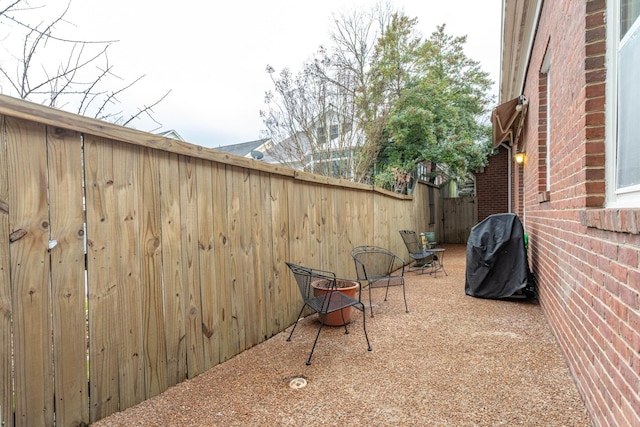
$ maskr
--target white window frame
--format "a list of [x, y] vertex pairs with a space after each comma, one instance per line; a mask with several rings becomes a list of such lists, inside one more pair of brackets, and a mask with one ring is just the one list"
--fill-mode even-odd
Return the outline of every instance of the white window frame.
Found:
[[[606, 140], [605, 144], [606, 156], [605, 168], [606, 172], [606, 207], [611, 208], [619, 208], [640, 207], [640, 185], [617, 190], [617, 144], [618, 88], [617, 84], [618, 78], [618, 60], [620, 17], [620, 0], [608, 0], [607, 5], [607, 52], [606, 105], [606, 119], [605, 123], [606, 133]], [[637, 30], [638, 20], [632, 28]]]
[[552, 119], [551, 110], [551, 81], [550, 58], [550, 50], [548, 49], [543, 60], [541, 71], [546, 77], [546, 113], [546, 156], [545, 160], [546, 168], [546, 191], [550, 191], [551, 187], [551, 117]]

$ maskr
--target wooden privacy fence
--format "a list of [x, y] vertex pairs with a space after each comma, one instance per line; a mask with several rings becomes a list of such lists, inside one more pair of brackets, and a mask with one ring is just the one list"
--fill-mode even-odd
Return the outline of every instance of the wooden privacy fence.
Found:
[[299, 296], [284, 263], [289, 261], [335, 271], [343, 277], [354, 277], [349, 251], [360, 244], [376, 244], [406, 255], [398, 229], [428, 230], [428, 187], [420, 184], [412, 197], [395, 195], [366, 185], [348, 183], [267, 164], [0, 96], [0, 363], [0, 415], [3, 426], [84, 425], [130, 407], [208, 369], [292, 325], [299, 308]]
[[442, 229], [442, 238], [445, 242], [450, 243], [466, 244], [472, 227], [478, 223], [477, 198], [471, 197], [443, 198], [440, 201], [443, 210], [441, 231]]

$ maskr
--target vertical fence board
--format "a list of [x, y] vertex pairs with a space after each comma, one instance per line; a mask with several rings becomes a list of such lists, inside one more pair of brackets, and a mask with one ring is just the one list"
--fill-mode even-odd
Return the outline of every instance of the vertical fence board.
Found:
[[48, 128], [47, 139], [48, 154], [51, 231], [51, 239], [56, 240], [57, 244], [51, 251], [51, 281], [53, 301], [53, 337], [55, 384], [55, 419], [58, 426], [89, 424], [86, 319], [86, 306], [84, 236], [82, 149], [80, 133], [54, 128]]
[[16, 426], [53, 425], [54, 395], [51, 326], [51, 300], [49, 284], [50, 262], [48, 247], [50, 224], [48, 208], [46, 150], [46, 131], [45, 126], [17, 119], [6, 118], [9, 161], [12, 166], [9, 170], [9, 227], [12, 233], [20, 232], [24, 236], [10, 239], [12, 299], [15, 303], [13, 312], [14, 340], [15, 398]]
[[443, 230], [444, 240], [448, 243], [466, 243], [471, 229], [477, 222], [477, 205], [475, 202], [475, 197], [462, 197], [460, 198], [454, 198], [442, 199], [443, 205]]
[[144, 400], [144, 383], [142, 330], [141, 275], [141, 245], [139, 240], [140, 232], [141, 193], [139, 169], [140, 161], [140, 148], [113, 141], [115, 213], [116, 232], [112, 237], [118, 247], [118, 255], [115, 272], [118, 282], [117, 290], [119, 315], [116, 320], [119, 329], [120, 341], [118, 357], [119, 375], [119, 389], [120, 407], [127, 408]]
[[180, 191], [182, 226], [182, 242], [183, 252], [182, 258], [184, 285], [185, 311], [185, 324], [187, 359], [187, 374], [189, 378], [193, 378], [204, 371], [201, 307], [199, 276], [198, 243], [198, 221], [196, 159], [188, 157], [181, 157], [180, 166], [180, 180], [181, 186]]
[[[289, 258], [291, 262], [313, 268], [322, 268], [321, 254], [318, 249], [318, 242], [316, 241], [318, 230], [318, 215], [319, 213], [317, 187], [315, 184], [308, 183], [302, 188], [295, 185], [290, 185], [288, 196], [290, 210], [289, 219], [289, 229], [290, 249]], [[291, 289], [295, 289], [294, 298], [292, 301], [295, 307], [294, 321], [303, 303], [296, 284]], [[305, 316], [312, 312], [309, 308], [301, 314]]]
[[198, 256], [200, 268], [199, 281], [200, 285], [202, 320], [201, 331], [204, 349], [204, 370], [208, 369], [219, 363], [220, 352], [219, 347], [218, 313], [217, 295], [215, 290], [216, 282], [216, 271], [214, 241], [214, 216], [213, 195], [216, 190], [212, 177], [212, 163], [201, 159], [197, 164], [197, 182], [198, 230]]
[[85, 154], [84, 158], [86, 183], [87, 273], [89, 320], [90, 404], [90, 420], [94, 422], [119, 410], [118, 379], [118, 352], [119, 336], [116, 326], [116, 320], [118, 316], [117, 281], [115, 270], [119, 260], [117, 247], [113, 237], [116, 231], [114, 213], [114, 197], [113, 150], [111, 144], [105, 139], [85, 135]]
[[291, 245], [291, 254], [292, 262], [314, 268], [320, 268], [322, 265], [322, 260], [318, 242], [321, 219], [321, 209], [319, 201], [318, 185], [309, 183], [302, 188], [295, 186], [291, 186], [291, 192], [289, 196], [291, 211], [290, 219]]
[[382, 226], [382, 224], [391, 224], [390, 219], [390, 213], [388, 209], [388, 205], [385, 197], [375, 194], [374, 196], [373, 207], [376, 218], [384, 219], [384, 221], [378, 222], [377, 225], [373, 231], [373, 245], [382, 246], [392, 250], [392, 249], [389, 245], [390, 234], [388, 226]]
[[320, 220], [319, 224], [320, 230], [318, 236], [322, 262], [324, 269], [334, 272], [341, 276], [337, 263], [339, 248], [344, 248], [344, 242], [335, 241], [336, 228], [335, 224], [336, 216], [336, 212], [335, 203], [340, 203], [341, 197], [334, 192], [328, 187], [322, 186], [318, 188], [320, 196], [319, 202], [320, 212]]
[[268, 327], [268, 335], [272, 336], [281, 331], [289, 324], [293, 322], [297, 310], [293, 305], [297, 292], [297, 288], [294, 284], [285, 263], [288, 259], [289, 249], [288, 237], [289, 233], [289, 201], [287, 197], [288, 180], [278, 176], [271, 176], [269, 183], [269, 200], [271, 215], [270, 235], [268, 237], [271, 250], [271, 265], [269, 269], [271, 284], [267, 289], [268, 294], [265, 298], [267, 315], [270, 320]]
[[335, 269], [338, 275], [346, 278], [355, 277], [355, 271], [353, 270], [350, 252], [353, 247], [350, 240], [349, 231], [358, 226], [353, 222], [352, 213], [352, 204], [356, 197], [348, 190], [344, 193], [339, 195], [330, 193], [328, 203], [332, 205], [333, 217], [331, 220], [332, 226], [332, 230], [329, 239], [335, 246]]
[[212, 196], [214, 212], [213, 224], [215, 237], [214, 246], [216, 273], [216, 285], [218, 309], [218, 326], [220, 361], [228, 360], [239, 352], [239, 345], [234, 330], [236, 323], [232, 316], [233, 310], [229, 261], [230, 255], [229, 222], [229, 211], [227, 205], [227, 189], [226, 170], [224, 164], [214, 163], [213, 168], [213, 179], [215, 186]]
[[164, 286], [163, 291], [165, 342], [166, 356], [167, 386], [173, 386], [186, 379], [185, 309], [182, 269], [182, 255], [180, 189], [179, 160], [178, 155], [160, 152], [159, 157], [161, 227], [162, 277]]
[[346, 190], [341, 197], [334, 196], [335, 200], [330, 203], [336, 204], [335, 211], [335, 230], [332, 239], [340, 244], [346, 252], [339, 255], [337, 261], [339, 275], [347, 278], [356, 276], [354, 265], [350, 252], [350, 250], [359, 245], [355, 242], [355, 237], [361, 235], [362, 230], [369, 225], [359, 221], [359, 217], [360, 213], [358, 207], [361, 197], [356, 191]]
[[270, 235], [269, 230], [271, 223], [271, 209], [268, 182], [268, 177], [257, 171], [250, 171], [251, 196], [250, 209], [250, 227], [253, 234], [251, 238], [253, 243], [251, 248], [253, 261], [252, 265], [254, 277], [249, 284], [252, 290], [251, 294], [253, 299], [251, 303], [252, 311], [256, 310], [254, 320], [255, 324], [255, 340], [254, 345], [267, 339], [267, 323], [265, 301], [265, 290], [271, 286], [271, 278], [269, 266], [271, 262], [271, 251], [266, 251], [270, 246]]
[[235, 225], [235, 234], [236, 238], [235, 253], [236, 266], [242, 273], [234, 277], [241, 277], [241, 286], [236, 290], [240, 290], [240, 296], [243, 300], [243, 315], [244, 343], [241, 349], [246, 350], [258, 342], [258, 327], [259, 319], [255, 286], [256, 268], [256, 260], [257, 254], [254, 247], [256, 238], [251, 219], [252, 211], [251, 207], [252, 201], [252, 175], [257, 171], [251, 171], [247, 169], [233, 168], [237, 176], [236, 180], [240, 185], [240, 191], [237, 198], [238, 204], [234, 212], [238, 221]]
[[12, 336], [12, 312], [10, 267], [9, 226], [9, 206], [8, 157], [5, 127], [5, 117], [0, 115], [0, 350], [0, 399], [0, 425], [7, 427], [13, 427], [13, 397], [12, 358], [13, 351]]
[[412, 219], [411, 223], [414, 224], [415, 230], [417, 232], [421, 232], [430, 231], [428, 225], [429, 211], [428, 186], [426, 185], [415, 185], [413, 196], [415, 203], [413, 203], [412, 215]]
[[245, 257], [245, 250], [249, 250], [251, 232], [248, 225], [249, 211], [250, 190], [246, 180], [245, 171], [236, 167], [228, 167], [226, 171], [227, 181], [230, 185], [227, 193], [230, 225], [229, 223], [230, 255], [230, 271], [232, 279], [232, 289], [233, 319], [237, 326], [233, 330], [239, 345], [239, 351], [245, 350], [250, 339], [250, 333], [247, 329], [247, 322], [250, 316], [247, 312], [247, 289], [248, 277], [252, 274], [252, 270]]
[[[355, 192], [347, 206], [352, 226], [347, 233], [349, 244], [351, 248], [363, 245], [373, 245], [373, 230], [377, 227], [374, 223], [373, 198], [369, 193]], [[352, 273], [355, 277], [355, 268], [352, 257], [350, 258]]]
[[165, 327], [163, 311], [163, 290], [161, 240], [161, 214], [159, 164], [163, 159], [156, 150], [145, 148], [141, 150], [141, 198], [142, 202], [140, 236], [142, 251], [142, 260], [141, 277], [143, 302], [142, 313], [143, 319], [144, 367], [145, 395], [147, 398], [157, 395], [168, 388], [166, 356]]

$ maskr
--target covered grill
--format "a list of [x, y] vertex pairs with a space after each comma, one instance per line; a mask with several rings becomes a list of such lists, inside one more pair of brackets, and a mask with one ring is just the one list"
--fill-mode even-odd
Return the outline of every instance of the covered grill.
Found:
[[472, 228], [467, 243], [465, 293], [470, 296], [495, 299], [514, 297], [533, 297], [535, 292], [528, 264], [524, 230], [518, 217], [514, 214], [493, 214]]

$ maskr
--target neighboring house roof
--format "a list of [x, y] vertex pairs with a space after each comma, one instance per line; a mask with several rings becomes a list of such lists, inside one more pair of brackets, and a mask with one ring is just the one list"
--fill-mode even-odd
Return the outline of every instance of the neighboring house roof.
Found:
[[158, 135], [165, 137], [174, 139], [182, 141], [184, 141], [184, 140], [175, 130], [171, 129], [163, 132], [158, 133]]
[[[265, 162], [274, 163], [266, 153], [270, 140], [269, 138], [264, 138], [262, 139], [236, 144], [216, 147], [217, 150], [232, 154], [250, 158], [254, 158], [265, 161]], [[258, 153], [262, 154], [262, 157], [258, 158], [259, 154]]]

